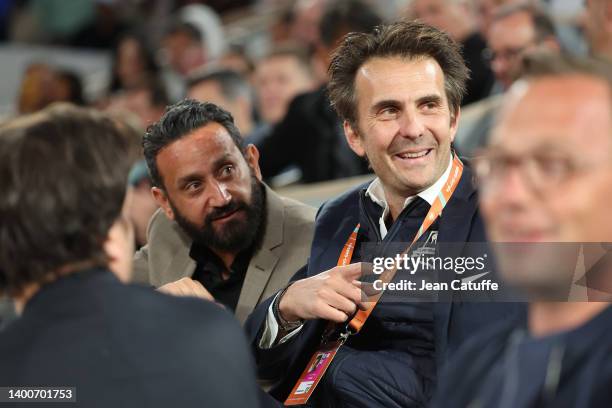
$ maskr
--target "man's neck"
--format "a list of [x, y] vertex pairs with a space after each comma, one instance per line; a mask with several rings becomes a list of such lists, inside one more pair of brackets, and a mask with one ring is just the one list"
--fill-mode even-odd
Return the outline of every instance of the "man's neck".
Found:
[[387, 190], [385, 188], [385, 198], [387, 199], [387, 203], [389, 207], [389, 213], [392, 221], [394, 222], [402, 211], [407, 198], [413, 196], [417, 196], [418, 192], [413, 193], [415, 194], [399, 194], [387, 193]]
[[565, 331], [569, 331], [582, 325], [589, 321], [606, 308], [611, 303], [603, 302], [534, 302], [529, 305], [528, 316], [528, 328], [530, 333], [535, 337], [541, 337], [551, 335]]

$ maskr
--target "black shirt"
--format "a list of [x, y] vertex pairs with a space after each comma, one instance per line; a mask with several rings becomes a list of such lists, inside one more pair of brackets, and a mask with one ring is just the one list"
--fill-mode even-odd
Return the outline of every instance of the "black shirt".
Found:
[[[253, 253], [253, 247], [247, 249], [239, 253], [228, 271], [222, 260], [215, 253], [205, 246], [198, 244], [194, 242], [191, 247], [189, 256], [196, 261], [196, 268], [193, 277], [193, 279], [198, 281], [208, 290], [215, 300], [230, 309], [235, 311], [248, 267]], [[223, 276], [224, 271], [229, 273], [229, 278], [224, 280]]]

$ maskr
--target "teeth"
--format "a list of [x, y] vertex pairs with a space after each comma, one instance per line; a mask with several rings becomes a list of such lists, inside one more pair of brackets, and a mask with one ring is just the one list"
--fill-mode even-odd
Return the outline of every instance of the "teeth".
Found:
[[421, 152], [415, 153], [406, 153], [398, 155], [400, 156], [400, 157], [405, 159], [408, 158], [417, 158], [425, 156], [429, 151], [430, 150], [426, 150]]

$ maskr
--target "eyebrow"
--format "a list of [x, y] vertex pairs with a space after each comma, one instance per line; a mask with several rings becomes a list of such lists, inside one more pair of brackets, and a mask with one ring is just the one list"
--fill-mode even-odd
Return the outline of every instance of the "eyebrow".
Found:
[[[385, 99], [375, 103], [371, 108], [371, 111], [375, 112], [383, 108], [391, 106], [400, 106], [403, 104], [399, 101], [394, 99]], [[416, 99], [416, 104], [419, 105], [424, 103], [428, 103], [433, 102], [440, 104], [442, 103], [442, 97], [437, 94], [427, 94]]]

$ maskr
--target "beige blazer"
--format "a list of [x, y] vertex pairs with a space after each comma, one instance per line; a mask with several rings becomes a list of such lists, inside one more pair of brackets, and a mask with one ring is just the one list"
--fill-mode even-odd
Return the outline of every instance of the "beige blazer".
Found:
[[[266, 186], [267, 224], [261, 248], [253, 256], [249, 264], [235, 313], [238, 320], [243, 323], [256, 305], [269, 297], [285, 286], [294, 273], [306, 264], [309, 255], [314, 229], [315, 209], [299, 202], [278, 195]], [[192, 241], [175, 222], [168, 219], [160, 209], [151, 218], [147, 232], [148, 244], [136, 253], [134, 259], [133, 281], [158, 287], [185, 277], [191, 277], [195, 271], [196, 263], [189, 255]]]

